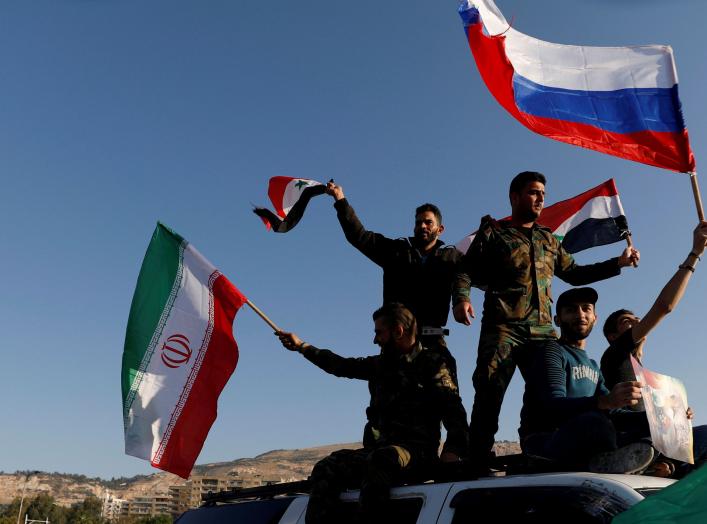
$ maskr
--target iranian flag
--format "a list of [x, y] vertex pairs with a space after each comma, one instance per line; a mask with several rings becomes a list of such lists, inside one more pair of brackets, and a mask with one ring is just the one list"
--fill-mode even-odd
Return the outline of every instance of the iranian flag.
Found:
[[[589, 248], [618, 242], [630, 235], [625, 215], [614, 180], [611, 179], [579, 195], [544, 208], [537, 222], [550, 229], [569, 253], [575, 253]], [[476, 230], [456, 244], [457, 249], [466, 253], [476, 234]], [[500, 220], [502, 221], [510, 220], [510, 216]]]
[[217, 400], [238, 362], [238, 350], [232, 331], [233, 321], [237, 311], [248, 299], [186, 240], [159, 222], [144, 257], [132, 302], [127, 327], [121, 377], [126, 454], [149, 460], [154, 467], [188, 478], [217, 414]]
[[288, 232], [296, 226], [302, 217], [311, 198], [325, 193], [325, 185], [318, 181], [309, 179], [279, 176], [270, 178], [268, 189], [268, 195], [275, 209], [275, 213], [265, 208], [255, 207], [253, 212], [261, 218], [267, 228], [279, 233]]

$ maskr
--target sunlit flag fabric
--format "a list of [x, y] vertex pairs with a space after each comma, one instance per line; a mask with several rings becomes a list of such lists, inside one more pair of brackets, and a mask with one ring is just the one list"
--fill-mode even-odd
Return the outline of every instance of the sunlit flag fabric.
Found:
[[267, 228], [280, 233], [288, 232], [295, 227], [302, 217], [307, 205], [312, 197], [324, 194], [325, 186], [320, 182], [314, 180], [279, 176], [270, 179], [268, 189], [268, 195], [275, 209], [276, 214], [266, 208], [256, 207], [253, 211], [265, 224]]
[[646, 498], [626, 511], [617, 515], [611, 522], [615, 524], [704, 524], [707, 514], [707, 467], [703, 466], [679, 481]]
[[231, 329], [237, 311], [246, 301], [246, 297], [187, 241], [162, 224], [158, 222], [142, 264], [128, 319], [121, 377], [126, 454], [149, 460], [153, 466], [187, 478], [202, 448], [209, 430], [216, 418], [218, 397], [235, 368], [238, 360], [238, 349]]
[[672, 49], [663, 45], [620, 47], [598, 47], [563, 45], [542, 41], [519, 32], [510, 26], [492, 0], [464, 0], [459, 8], [470, 47], [483, 80], [497, 101], [514, 117], [532, 131], [553, 139], [642, 163], [682, 172], [694, 172], [695, 164], [682, 114], [678, 93], [678, 80]]
[[[579, 195], [544, 208], [537, 222], [552, 230], [553, 234], [561, 241], [564, 248], [571, 254], [593, 247], [617, 242], [626, 238], [630, 233], [625, 215], [614, 180], [611, 179]], [[476, 233], [475, 231], [456, 244], [457, 249], [465, 253], [471, 244]], [[500, 221], [510, 220], [509, 216]]]

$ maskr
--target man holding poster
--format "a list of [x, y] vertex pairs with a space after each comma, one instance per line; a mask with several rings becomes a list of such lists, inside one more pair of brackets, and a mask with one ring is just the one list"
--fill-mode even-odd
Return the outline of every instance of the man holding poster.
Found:
[[[593, 288], [572, 288], [558, 297], [555, 321], [561, 332], [558, 342], [547, 346], [536, 358], [527, 377], [519, 432], [523, 451], [527, 455], [545, 458], [555, 463], [557, 469], [587, 469], [591, 471], [607, 473], [640, 473], [650, 466], [654, 456], [649, 437], [654, 435], [660, 438], [653, 443], [660, 451], [667, 452], [666, 442], [679, 442], [684, 451], [684, 430], [666, 440], [669, 430], [679, 429], [675, 422], [680, 418], [684, 421], [691, 417], [686, 406], [686, 395], [674, 387], [659, 387], [658, 375], [642, 369], [638, 380], [619, 382], [609, 390], [599, 366], [585, 352], [586, 340], [596, 322], [595, 305], [599, 296]], [[659, 410], [653, 410], [653, 420], [671, 418], [665, 431], [657, 431], [649, 426], [650, 414], [626, 409], [635, 407], [642, 398], [642, 391], [666, 393], [667, 399], [649, 399], [651, 407], [660, 406]], [[707, 454], [703, 425], [694, 430], [695, 461], [699, 463]]]
[[[683, 296], [697, 264], [704, 252], [707, 239], [707, 222], [700, 222], [693, 231], [692, 248], [686, 258], [665, 286], [645, 316], [641, 319], [628, 309], [619, 309], [608, 316], [603, 327], [603, 332], [610, 345], [601, 358], [601, 368], [608, 389], [621, 382], [639, 380], [646, 383], [646, 378], [657, 377], [652, 382], [648, 380], [646, 387], [651, 391], [651, 399], [664, 388], [656, 388], [651, 385], [672, 383], [675, 379], [645, 370], [642, 379], [635, 370], [641, 369], [646, 337], [678, 304]], [[649, 420], [654, 412], [662, 413], [663, 423], [659, 424], [655, 416], [652, 434], [656, 446], [664, 455], [683, 462], [691, 463], [692, 444], [688, 446], [685, 436], [681, 440], [677, 437], [666, 439], [672, 444], [661, 446], [663, 432], [659, 431], [658, 427], [670, 427], [673, 433], [676, 427], [676, 420], [667, 420], [665, 410], [653, 407], [648, 410], [642, 399], [637, 404], [628, 408], [637, 411], [647, 411]], [[696, 457], [702, 455], [701, 445], [707, 444], [707, 425], [693, 428]], [[676, 464], [661, 460], [655, 464], [653, 473], [665, 475], [673, 474]], [[682, 412], [678, 415], [686, 425], [692, 417], [692, 412], [688, 407], [687, 418]], [[677, 474], [680, 475], [691, 468], [682, 467], [678, 462]], [[664, 404], [661, 399], [655, 399], [653, 406]], [[682, 440], [683, 446], [674, 444]], [[687, 431], [688, 439], [692, 435]]]

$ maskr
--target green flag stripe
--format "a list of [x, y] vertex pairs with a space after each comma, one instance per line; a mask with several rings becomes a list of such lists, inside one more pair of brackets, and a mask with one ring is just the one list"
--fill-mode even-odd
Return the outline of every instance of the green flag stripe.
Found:
[[143, 372], [149, 361], [175, 298], [181, 284], [183, 251], [187, 243], [183, 238], [162, 224], [158, 223], [146, 252], [141, 268], [132, 302], [126, 332], [121, 381], [124, 409], [127, 414], [140, 381]]
[[623, 513], [614, 518], [613, 523], [622, 524], [657, 524], [661, 523], [688, 524], [703, 524], [707, 515], [707, 466], [703, 465], [678, 482], [666, 487], [658, 493], [650, 496]]

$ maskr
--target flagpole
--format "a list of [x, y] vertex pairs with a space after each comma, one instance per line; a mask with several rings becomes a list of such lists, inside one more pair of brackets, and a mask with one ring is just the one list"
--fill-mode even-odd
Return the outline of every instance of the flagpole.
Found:
[[700, 221], [705, 221], [704, 209], [703, 208], [701, 196], [697, 179], [697, 172], [689, 172], [693, 193], [697, 210], [698, 217]]
[[248, 299], [246, 299], [246, 304], [259, 316], [275, 331], [281, 331], [279, 327], [262, 311], [256, 306]]

